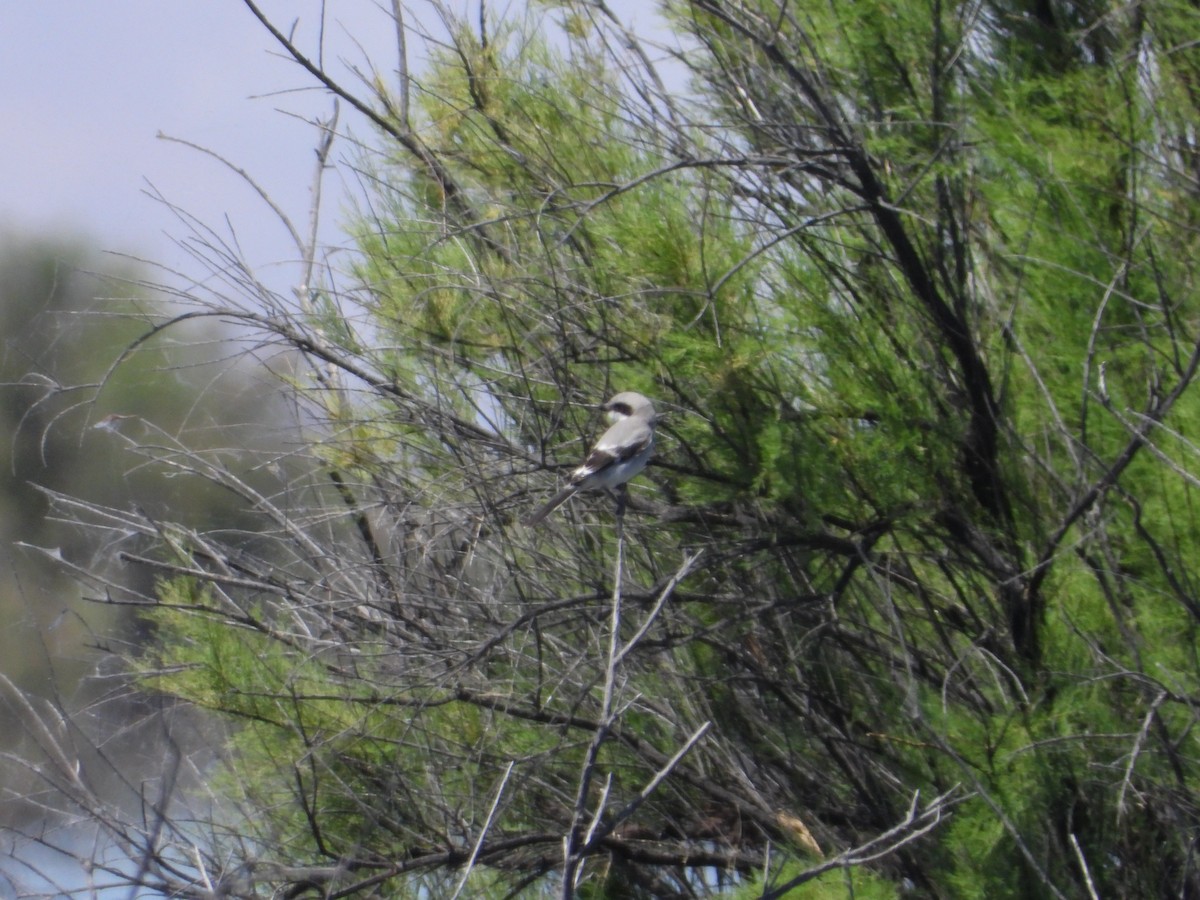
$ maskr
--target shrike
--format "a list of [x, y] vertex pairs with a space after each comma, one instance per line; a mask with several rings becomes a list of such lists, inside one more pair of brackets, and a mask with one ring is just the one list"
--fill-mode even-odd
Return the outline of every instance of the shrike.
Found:
[[525, 525], [536, 525], [554, 510], [577, 492], [586, 490], [611, 489], [622, 485], [643, 470], [652, 453], [655, 436], [655, 413], [652, 403], [644, 396], [635, 392], [621, 392], [603, 406], [612, 425], [600, 437], [582, 465], [572, 472], [567, 486], [544, 505], [525, 519]]

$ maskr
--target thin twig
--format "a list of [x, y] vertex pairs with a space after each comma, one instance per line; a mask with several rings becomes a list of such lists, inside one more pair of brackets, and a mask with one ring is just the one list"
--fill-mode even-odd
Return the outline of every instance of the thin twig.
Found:
[[451, 900], [455, 900], [461, 893], [470, 875], [479, 853], [481, 847], [490, 828], [500, 801], [514, 765], [514, 761], [510, 760], [494, 796], [492, 804], [464, 869], [462, 875], [454, 892], [451, 896]]
[[285, 227], [302, 257], [305, 253], [306, 249], [303, 239], [287, 214], [270, 195], [268, 191], [261, 185], [244, 169], [210, 148], [182, 138], [175, 137], [160, 131], [157, 135], [158, 139], [182, 145], [212, 158], [231, 170], [259, 195]]
[[311, 196], [309, 230], [307, 244], [300, 247], [304, 263], [304, 273], [300, 285], [297, 290], [304, 312], [312, 312], [309, 308], [312, 294], [312, 279], [316, 263], [323, 183], [335, 135], [340, 109], [340, 104], [335, 96], [331, 115], [328, 121], [317, 120], [316, 124], [320, 131], [320, 137], [316, 149], [316, 161], [311, 189]]
[[711, 721], [706, 721], [689, 738], [684, 744], [655, 774], [639, 793], [623, 807], [603, 829], [590, 836], [582, 850], [586, 851], [613, 832], [622, 822], [630, 818], [643, 803], [649, 798], [662, 782], [711, 728]]
[[653, 607], [640, 627], [624, 646], [620, 649], [616, 660], [618, 664], [640, 643], [656, 619], [667, 601], [681, 581], [694, 567], [704, 552], [700, 551], [685, 558], [682, 564], [661, 591]]
[[392, 12], [395, 25], [397, 46], [398, 64], [397, 72], [399, 87], [399, 103], [398, 116], [401, 126], [406, 130], [411, 130], [410, 115], [410, 102], [411, 86], [408, 55], [403, 12], [403, 5], [400, 0], [392, 0]]
[[[614, 720], [613, 707], [617, 669], [620, 663], [620, 632], [622, 597], [624, 525], [624, 511], [623, 494], [618, 494], [616, 522], [616, 554], [610, 616], [608, 657], [605, 669], [602, 701], [600, 715], [584, 760], [570, 827], [564, 838], [564, 861], [561, 900], [571, 900], [579, 882], [585, 844], [581, 846], [579, 833], [596, 769], [600, 750], [607, 738]], [[603, 813], [605, 796], [594, 812], [592, 832]]]
[[948, 807], [966, 798], [952, 796], [958, 792], [956, 787], [936, 798], [923, 808], [919, 808], [919, 793], [915, 793], [906, 816], [902, 821], [874, 838], [823, 863], [806, 870], [783, 884], [761, 894], [760, 900], [776, 900], [785, 896], [797, 887], [833, 869], [846, 868], [871, 862], [889, 855], [901, 847], [923, 836], [939, 825]]
[[1125, 799], [1126, 793], [1131, 784], [1134, 769], [1143, 744], [1159, 707], [1167, 696], [1167, 691], [1160, 691], [1153, 701], [1145, 716], [1130, 752], [1128, 761], [1117, 797], [1116, 804], [1116, 814], [1118, 824], [1123, 817], [1125, 810]]
[[1099, 895], [1096, 889], [1087, 863], [1076, 835], [1073, 832], [1069, 834], [1069, 840], [1080, 866], [1088, 893], [1091, 900], [1100, 900]]

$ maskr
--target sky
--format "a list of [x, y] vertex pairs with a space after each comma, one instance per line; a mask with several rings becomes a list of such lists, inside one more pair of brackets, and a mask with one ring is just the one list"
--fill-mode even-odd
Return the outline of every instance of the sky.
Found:
[[[35, 3], [0, 0], [5, 15], [0, 34], [0, 106], [6, 134], [0, 145], [0, 235], [31, 237], [60, 234], [83, 238], [101, 250], [148, 258], [176, 267], [187, 258], [174, 242], [187, 231], [166, 204], [147, 196], [153, 193], [227, 235], [226, 216], [251, 261], [262, 266], [295, 257], [291, 242], [252, 188], [219, 162], [194, 149], [157, 137], [161, 133], [206, 147], [247, 171], [299, 224], [306, 221], [317, 131], [304, 120], [329, 114], [331, 102], [295, 64], [282, 58], [274, 41], [240, 0], [47, 0]], [[394, 30], [380, 6], [359, 0], [332, 0], [325, 34], [350, 63], [365, 66], [368, 53], [394, 69]], [[285, 30], [297, 19], [300, 41], [315, 40], [320, 4], [301, 0], [263, 3]], [[347, 38], [350, 33], [364, 45], [359, 49]]]
[[[99, 250], [148, 259], [174, 269], [187, 269], [188, 256], [175, 242], [188, 231], [166, 204], [147, 195], [153, 193], [227, 237], [232, 229], [249, 261], [263, 271], [286, 270], [297, 254], [287, 234], [252, 188], [219, 162], [194, 149], [157, 137], [160, 133], [208, 148], [248, 172], [299, 225], [307, 222], [317, 132], [306, 120], [329, 115], [332, 100], [293, 62], [283, 58], [276, 43], [241, 0], [0, 0], [0, 109], [6, 137], [0, 143], [0, 241], [60, 234], [83, 239]], [[350, 65], [365, 71], [370, 59], [387, 78], [394, 78], [397, 56], [390, 0], [263, 0], [259, 5], [285, 32], [295, 24], [298, 44], [312, 52], [317, 45], [323, 5], [328, 67], [350, 87], [358, 87]], [[323, 238], [340, 241], [337, 224], [353, 190], [336, 176], [327, 185]], [[343, 110], [342, 125], [364, 136], [369, 129]], [[351, 160], [354, 151], [347, 140], [334, 158]], [[419, 16], [424, 0], [411, 0], [404, 4]], [[449, 7], [466, 11], [466, 0], [448, 0]], [[624, 0], [613, 8], [636, 8], [640, 0]]]
[[[293, 193], [287, 179], [302, 168], [304, 126], [271, 109], [293, 97], [251, 99], [299, 82], [281, 61], [270, 57], [265, 36], [244, 6], [232, 1], [120, 0], [105, 3], [59, 0], [29, 4], [12, 0], [5, 3], [4, 28], [0, 29], [0, 109], [4, 114], [6, 138], [0, 145], [0, 228], [12, 236], [79, 235], [103, 250], [160, 258], [172, 245], [163, 230], [174, 227], [169, 211], [144, 195], [153, 188], [202, 217], [225, 209], [238, 216], [251, 212], [248, 192], [198, 153], [156, 138], [159, 131], [207, 145], [258, 172], [278, 190]], [[266, 239], [262, 247], [282, 246]]]

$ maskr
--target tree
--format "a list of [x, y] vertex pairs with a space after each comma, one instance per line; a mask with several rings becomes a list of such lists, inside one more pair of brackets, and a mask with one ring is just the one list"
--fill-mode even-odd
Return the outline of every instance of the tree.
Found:
[[[668, 897], [732, 891], [773, 898], [838, 868], [884, 892], [1000, 896], [1195, 895], [1196, 764], [1187, 747], [1196, 693], [1193, 493], [1196, 341], [1196, 25], [1188, 5], [854, 3], [801, 9], [764, 0], [679, 0], [666, 6], [693, 92], [668, 88], [651, 45], [625, 30], [602, 2], [553, 4], [524, 20], [463, 22], [436, 4], [447, 38], [418, 79], [401, 48], [400, 83], [353, 94], [247, 0], [287, 53], [375, 128], [353, 277], [311, 281], [298, 306], [203, 301], [312, 363], [297, 385], [313, 416], [315, 478], [268, 497], [195, 457], [196, 474], [241, 492], [262, 515], [251, 548], [105, 509], [128, 527], [171, 536], [138, 560], [161, 575], [156, 592], [137, 596], [163, 640], [135, 663], [141, 685], [239, 722], [202, 836], [164, 805], [145, 833], [120, 825], [140, 864], [131, 882], [174, 893], [420, 892]], [[596, 429], [591, 405], [620, 389], [642, 390], [667, 408], [658, 457], [616, 522], [607, 498], [577, 498], [534, 532], [517, 524]]]
[[[158, 764], [157, 733], [138, 726], [155, 701], [123, 687], [124, 677], [112, 678], [123, 656], [148, 639], [148, 628], [119, 603], [85, 604], [73, 576], [85, 570], [148, 591], [154, 582], [139, 566], [117, 566], [105, 550], [114, 539], [128, 549], [137, 539], [102, 528], [75, 529], [67, 516], [47, 516], [48, 497], [69, 509], [97, 506], [136, 507], [159, 519], [166, 511], [186, 509], [198, 528], [229, 527], [245, 520], [236, 506], [199, 479], [163, 479], [136, 444], [150, 443], [157, 458], [184, 445], [233, 458], [279, 442], [275, 429], [286, 421], [277, 404], [263, 401], [239, 359], [212, 359], [212, 347], [225, 344], [217, 328], [182, 323], [166, 342], [144, 332], [157, 316], [171, 316], [170, 303], [141, 283], [137, 266], [102, 256], [77, 240], [6, 234], [0, 258], [0, 335], [0, 420], [4, 436], [0, 482], [0, 610], [5, 626], [0, 637], [0, 747], [4, 801], [1, 817], [6, 834], [45, 833], [46, 785], [39, 772], [48, 736], [69, 742], [57, 761], [71, 757], [88, 775], [89, 788], [110, 799], [144, 752]], [[7, 852], [0, 873], [7, 878], [20, 868]], [[67, 840], [66, 820], [54, 820], [55, 840]], [[181, 734], [187, 725], [184, 715], [176, 720]]]

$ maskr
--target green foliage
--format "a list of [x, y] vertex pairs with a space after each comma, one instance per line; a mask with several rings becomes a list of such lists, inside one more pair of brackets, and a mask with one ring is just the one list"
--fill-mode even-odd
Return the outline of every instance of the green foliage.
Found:
[[[787, 897], [799, 900], [846, 900], [851, 897], [860, 900], [893, 900], [903, 895], [896, 885], [859, 868], [833, 869], [788, 892]], [[749, 900], [762, 896], [763, 888], [772, 886], [756, 878], [727, 893], [731, 900]], [[803, 871], [802, 864], [789, 863], [770, 880], [772, 884], [785, 883]]]

